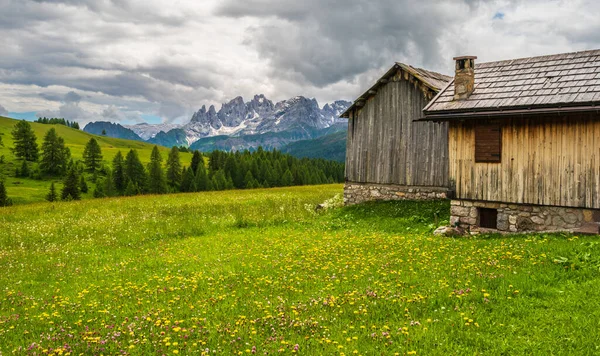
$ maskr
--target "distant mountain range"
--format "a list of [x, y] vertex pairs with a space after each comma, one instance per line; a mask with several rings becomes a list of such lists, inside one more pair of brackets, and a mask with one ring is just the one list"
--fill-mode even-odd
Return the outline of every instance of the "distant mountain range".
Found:
[[[203, 151], [211, 151], [215, 149], [230, 150], [256, 149], [260, 146], [266, 149], [282, 149], [293, 142], [310, 140], [337, 133], [337, 137], [342, 137], [338, 132], [347, 131], [347, 121], [338, 117], [352, 104], [346, 101], [335, 101], [320, 108], [316, 100], [300, 96], [279, 102], [275, 104], [263, 95], [256, 95], [248, 102], [244, 102], [243, 97], [238, 97], [223, 105], [217, 112], [214, 106], [204, 106], [194, 114], [189, 122], [183, 125], [167, 124], [151, 124], [123, 125], [107, 122], [95, 122], [87, 124], [83, 131], [99, 135], [104, 131], [107, 136], [137, 140], [169, 147], [182, 145]], [[341, 160], [337, 151], [337, 159]]]

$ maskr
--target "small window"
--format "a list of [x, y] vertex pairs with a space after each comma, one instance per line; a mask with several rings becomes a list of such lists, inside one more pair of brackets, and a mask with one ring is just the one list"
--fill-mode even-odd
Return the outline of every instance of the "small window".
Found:
[[487, 124], [483, 125], [477, 125], [475, 131], [475, 162], [501, 162], [501, 128], [499, 124]]
[[496, 229], [497, 229], [497, 209], [479, 208], [479, 226], [483, 228]]

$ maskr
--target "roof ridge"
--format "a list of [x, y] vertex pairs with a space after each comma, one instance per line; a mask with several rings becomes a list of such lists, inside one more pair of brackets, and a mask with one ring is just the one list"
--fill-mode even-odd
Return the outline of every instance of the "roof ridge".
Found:
[[[558, 53], [546, 55], [535, 56], [515, 58], [495, 61], [483, 62], [476, 64], [476, 66], [489, 65], [497, 65], [503, 63], [509, 63], [517, 61], [536, 59], [545, 59], [558, 56], [564, 56], [581, 55], [577, 57], [585, 57], [581, 54], [590, 54], [593, 52], [597, 52], [600, 56], [600, 49], [592, 49], [590, 50], [586, 50], [571, 52]], [[565, 58], [560, 58], [563, 59]]]
[[422, 68], [412, 66], [412, 65], [401, 62], [396, 62], [396, 64], [409, 67], [414, 69], [417, 70], [425, 72], [429, 74], [433, 74], [436, 76], [442, 77], [449, 81], [453, 79], [453, 76], [450, 76], [437, 72]]

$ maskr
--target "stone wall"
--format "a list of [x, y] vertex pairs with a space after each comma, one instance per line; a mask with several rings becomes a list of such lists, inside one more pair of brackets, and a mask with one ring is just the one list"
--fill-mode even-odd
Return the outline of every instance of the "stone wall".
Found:
[[493, 202], [454, 200], [451, 203], [451, 215], [450, 224], [453, 226], [459, 226], [466, 229], [477, 229], [479, 225], [479, 208], [483, 208], [496, 209], [498, 213], [497, 218], [497, 230], [507, 232], [548, 231], [571, 230], [579, 228], [587, 223], [600, 222], [600, 212], [596, 210], [592, 210], [576, 208], [555, 207], [509, 204]]
[[448, 196], [448, 189], [440, 187], [421, 187], [409, 186], [360, 183], [346, 182], [344, 189], [344, 201], [346, 205], [350, 205], [362, 203], [367, 201], [382, 200], [423, 200], [446, 199]]

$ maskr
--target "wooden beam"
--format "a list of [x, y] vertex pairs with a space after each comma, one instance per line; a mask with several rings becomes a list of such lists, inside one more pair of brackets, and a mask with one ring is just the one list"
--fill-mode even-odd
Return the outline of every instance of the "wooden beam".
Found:
[[387, 79], [380, 79], [379, 82], [383, 84], [385, 84], [389, 82], [389, 80]]
[[365, 105], [365, 101], [363, 100], [359, 100], [355, 102], [355, 105], [358, 107], [363, 107]]
[[377, 94], [377, 91], [372, 89], [368, 91], [368, 94], [373, 95]]

